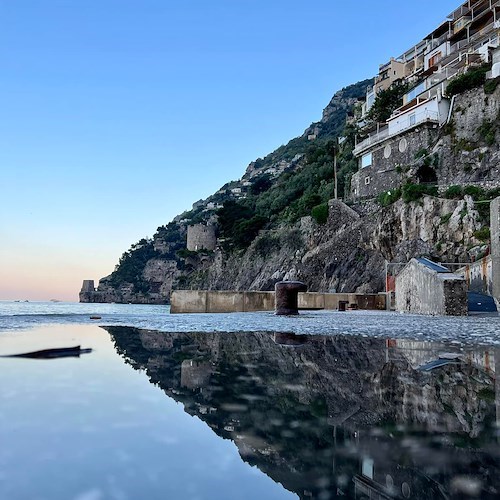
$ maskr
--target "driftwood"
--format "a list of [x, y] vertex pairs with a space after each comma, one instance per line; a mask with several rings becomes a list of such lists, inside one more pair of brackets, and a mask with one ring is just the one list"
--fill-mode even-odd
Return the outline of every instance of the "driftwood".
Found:
[[0, 357], [15, 358], [21, 358], [44, 359], [51, 359], [63, 357], [78, 357], [82, 354], [93, 352], [91, 348], [82, 349], [81, 346], [74, 346], [76, 347], [47, 349], [25, 353], [8, 355], [0, 356]]

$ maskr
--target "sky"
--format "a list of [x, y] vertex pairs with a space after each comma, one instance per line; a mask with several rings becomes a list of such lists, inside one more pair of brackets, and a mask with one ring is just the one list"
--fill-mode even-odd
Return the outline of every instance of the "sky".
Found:
[[111, 273], [123, 252], [202, 198], [206, 198], [228, 181], [240, 178], [251, 161], [263, 156], [302, 133], [311, 122], [317, 121], [334, 93], [345, 86], [375, 75], [380, 64], [405, 51], [435, 28], [460, 3], [455, 0], [390, 0], [346, 2], [335, 0], [182, 0], [0, 0], [0, 300], [77, 300], [83, 279], [98, 279]]

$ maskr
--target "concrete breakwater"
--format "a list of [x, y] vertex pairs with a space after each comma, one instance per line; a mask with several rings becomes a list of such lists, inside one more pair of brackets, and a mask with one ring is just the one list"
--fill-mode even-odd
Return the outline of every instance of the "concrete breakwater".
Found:
[[[275, 292], [247, 291], [240, 292], [234, 291], [211, 291], [189, 290], [172, 291], [170, 312], [174, 314], [179, 313], [219, 313], [242, 312], [275, 311]], [[338, 310], [341, 305], [352, 305], [361, 310], [386, 310], [386, 294], [322, 293], [304, 292], [299, 294], [298, 303], [299, 309], [332, 310]]]

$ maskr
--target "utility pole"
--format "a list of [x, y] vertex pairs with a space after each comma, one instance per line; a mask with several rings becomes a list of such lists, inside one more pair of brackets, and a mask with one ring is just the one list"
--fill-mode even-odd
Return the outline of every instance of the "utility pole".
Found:
[[334, 155], [334, 199], [337, 200], [338, 198], [338, 186], [337, 165], [337, 157], [338, 143], [338, 139], [335, 140]]

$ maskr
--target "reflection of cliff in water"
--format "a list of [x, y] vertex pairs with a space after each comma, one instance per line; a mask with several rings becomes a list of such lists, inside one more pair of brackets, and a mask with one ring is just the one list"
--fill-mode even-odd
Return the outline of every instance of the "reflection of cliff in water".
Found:
[[483, 349], [459, 353], [459, 361], [425, 373], [417, 368], [451, 349], [437, 344], [347, 337], [295, 336], [289, 334], [161, 333], [118, 327], [106, 327], [121, 355], [136, 369], [145, 369], [151, 381], [163, 389], [167, 395], [184, 404], [186, 412], [203, 420], [220, 436], [234, 441], [243, 459], [303, 498], [326, 499], [344, 495], [357, 498], [467, 498], [466, 492], [485, 498], [497, 498], [500, 493], [499, 449], [496, 434], [495, 351]]

